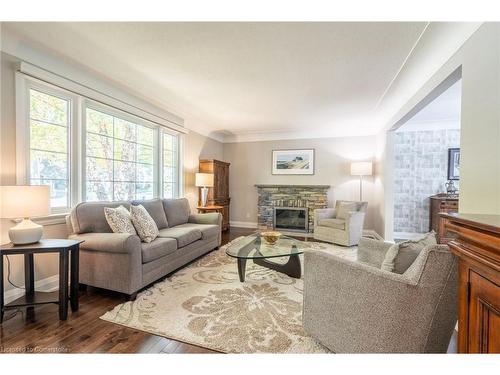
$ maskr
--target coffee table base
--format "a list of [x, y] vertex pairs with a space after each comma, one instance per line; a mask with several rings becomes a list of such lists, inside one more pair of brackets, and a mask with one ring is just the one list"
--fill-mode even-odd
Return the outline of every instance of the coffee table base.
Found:
[[[287, 263], [283, 264], [279, 264], [269, 261], [265, 258], [257, 258], [253, 259], [253, 262], [258, 265], [283, 273], [293, 278], [301, 278], [301, 264], [299, 255], [290, 255]], [[237, 258], [238, 266], [238, 271], [240, 282], [245, 282], [245, 276], [246, 264], [247, 258]]]

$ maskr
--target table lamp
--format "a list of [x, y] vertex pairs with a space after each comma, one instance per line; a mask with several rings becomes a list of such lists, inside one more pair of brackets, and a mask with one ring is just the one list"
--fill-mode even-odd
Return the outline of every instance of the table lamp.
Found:
[[34, 217], [46, 215], [50, 214], [50, 187], [46, 185], [36, 185], [31, 186], [23, 185], [21, 186], [0, 186], [0, 217], [13, 219], [22, 218], [20, 222], [9, 230], [9, 237], [12, 243], [16, 245], [35, 243], [41, 239], [43, 232], [43, 227], [30, 220], [30, 217]]
[[368, 176], [372, 175], [372, 162], [352, 162], [351, 165], [351, 175], [360, 177], [360, 201], [362, 201], [362, 182], [363, 176]]
[[207, 203], [208, 192], [208, 188], [214, 186], [214, 174], [208, 173], [196, 173], [195, 178], [195, 186], [200, 187], [201, 187], [201, 204], [204, 208], [205, 207]]

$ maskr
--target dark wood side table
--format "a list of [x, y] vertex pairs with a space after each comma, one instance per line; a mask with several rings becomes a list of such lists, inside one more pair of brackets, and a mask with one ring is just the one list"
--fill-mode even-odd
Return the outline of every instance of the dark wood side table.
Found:
[[[197, 206], [198, 213], [204, 213], [217, 212], [224, 216], [224, 206], [216, 205], [209, 205], [205, 206]], [[225, 220], [223, 219], [222, 231], [229, 229], [228, 225], [224, 225]]]
[[[68, 312], [68, 300], [70, 300], [72, 311], [77, 311], [79, 306], [78, 301], [79, 279], [79, 246], [82, 241], [62, 239], [43, 239], [36, 243], [24, 245], [15, 245], [11, 243], [5, 244], [0, 246], [0, 324], [3, 320], [4, 312], [8, 309], [23, 307], [27, 307], [27, 319], [33, 319], [34, 315], [34, 306], [45, 304], [54, 303], [59, 305], [59, 320], [66, 320]], [[34, 277], [34, 254], [41, 254], [43, 253], [59, 253], [59, 290], [55, 292], [36, 292], [34, 286], [35, 282]], [[24, 255], [25, 275], [25, 295], [7, 304], [4, 303], [4, 287], [3, 264], [5, 255]], [[70, 288], [68, 284], [69, 267], [71, 270]], [[71, 263], [69, 260], [71, 254]]]

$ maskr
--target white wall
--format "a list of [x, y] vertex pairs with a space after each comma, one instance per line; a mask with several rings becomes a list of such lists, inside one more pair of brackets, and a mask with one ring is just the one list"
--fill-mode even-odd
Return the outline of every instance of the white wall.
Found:
[[[224, 143], [224, 160], [231, 163], [230, 170], [231, 222], [244, 222], [249, 225], [257, 223], [257, 190], [253, 185], [258, 184], [322, 184], [331, 185], [329, 193], [329, 207], [333, 206], [335, 200], [339, 199], [354, 200], [359, 200], [359, 178], [350, 176], [350, 161], [355, 160], [373, 160], [376, 152], [376, 140], [374, 136], [354, 137], [290, 140], [232, 143]], [[315, 174], [303, 176], [285, 175], [271, 175], [271, 164], [272, 150], [281, 149], [308, 149], [315, 148]], [[374, 177], [364, 177], [363, 199], [369, 202], [365, 228], [374, 229], [375, 208], [378, 204], [374, 202]]]

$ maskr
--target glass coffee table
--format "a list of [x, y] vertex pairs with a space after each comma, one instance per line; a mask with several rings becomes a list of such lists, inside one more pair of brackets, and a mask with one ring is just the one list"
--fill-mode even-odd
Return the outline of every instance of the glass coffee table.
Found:
[[[303, 253], [308, 246], [306, 243], [286, 236], [281, 236], [275, 244], [269, 245], [260, 234], [253, 234], [237, 241], [228, 246], [226, 250], [226, 254], [232, 257], [237, 258], [239, 278], [241, 282], [245, 282], [245, 272], [247, 259], [251, 259], [256, 264], [286, 274], [291, 277], [296, 278], [301, 278], [301, 265], [299, 255]], [[289, 257], [287, 263], [281, 264], [272, 262], [267, 259], [279, 257]]]

